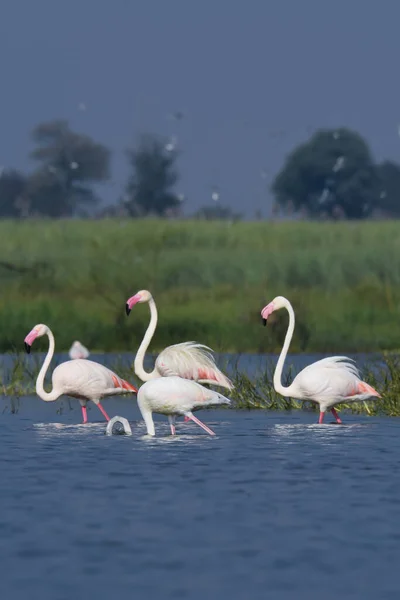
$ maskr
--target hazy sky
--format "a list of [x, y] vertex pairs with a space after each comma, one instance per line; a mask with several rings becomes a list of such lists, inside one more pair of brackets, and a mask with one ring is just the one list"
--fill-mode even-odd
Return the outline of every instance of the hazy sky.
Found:
[[[67, 118], [72, 127], [108, 145], [113, 151], [113, 181], [101, 191], [104, 198], [111, 202], [120, 194], [128, 172], [123, 150], [143, 131], [177, 136], [182, 154], [179, 160], [181, 180], [177, 190], [188, 196], [186, 212], [211, 203], [212, 185], [219, 185], [221, 202], [253, 216], [256, 209], [262, 207], [267, 215], [267, 188], [272, 176], [279, 170], [287, 153], [318, 127], [350, 126], [366, 137], [377, 159], [400, 160], [400, 34], [400, 4], [399, 0], [201, 0], [2, 0], [0, 27], [1, 86], [0, 91], [0, 165], [30, 170], [30, 131], [38, 122], [55, 118]], [[168, 115], [179, 110], [185, 114], [182, 121], [175, 123]], [[273, 136], [278, 131], [284, 132], [280, 139]], [[262, 178], [261, 171], [267, 171], [268, 179]], [[83, 101], [87, 111], [78, 110]]]

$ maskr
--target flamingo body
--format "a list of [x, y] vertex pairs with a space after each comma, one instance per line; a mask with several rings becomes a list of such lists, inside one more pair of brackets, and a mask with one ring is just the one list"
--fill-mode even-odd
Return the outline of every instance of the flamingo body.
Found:
[[185, 416], [197, 423], [211, 435], [216, 435], [211, 430], [195, 417], [192, 413], [197, 410], [211, 406], [229, 404], [231, 403], [230, 399], [213, 390], [207, 389], [195, 382], [175, 376], [170, 376], [150, 380], [141, 386], [138, 393], [138, 405], [144, 419], [148, 434], [154, 436], [155, 434], [154, 424], [152, 416], [153, 412], [168, 416], [171, 428], [171, 433], [175, 435], [175, 417], [180, 416]]
[[358, 369], [350, 358], [339, 356], [324, 358], [308, 366], [297, 375], [289, 387], [291, 396], [295, 398], [312, 401], [318, 403], [323, 413], [337, 404], [369, 400], [374, 396], [379, 397], [378, 393], [368, 384], [361, 379]]
[[88, 358], [90, 354], [89, 350], [78, 341], [74, 341], [69, 351], [69, 357], [74, 360], [77, 359], [83, 359]]
[[43, 401], [54, 401], [63, 395], [67, 395], [79, 399], [82, 408], [83, 422], [87, 423], [87, 413], [86, 406], [88, 401], [93, 401], [98, 407], [107, 421], [111, 420], [99, 401], [104, 397], [129, 393], [137, 393], [137, 388], [117, 375], [107, 367], [86, 359], [77, 359], [64, 362], [55, 368], [52, 375], [53, 388], [51, 392], [46, 392], [43, 387], [44, 379], [54, 353], [55, 345], [55, 340], [50, 328], [43, 324], [39, 324], [34, 327], [25, 339], [25, 347], [28, 354], [35, 339], [44, 335], [49, 337], [49, 349], [36, 381], [36, 392]]
[[128, 393], [127, 391], [137, 392], [136, 388], [124, 380], [118, 377], [113, 371], [98, 363], [84, 359], [76, 359], [62, 363], [55, 368], [52, 375], [52, 388], [61, 394], [63, 394], [92, 401], [97, 404], [101, 398], [112, 395]]
[[275, 390], [283, 396], [317, 403], [320, 408], [319, 424], [323, 422], [325, 413], [329, 408], [338, 423], [342, 423], [334, 407], [338, 404], [371, 400], [381, 396], [372, 386], [362, 380], [354, 361], [344, 356], [335, 356], [322, 359], [306, 367], [296, 376], [291, 385], [284, 387], [281, 382], [281, 378], [283, 367], [295, 326], [295, 318], [293, 309], [289, 301], [282, 296], [278, 296], [260, 312], [265, 325], [270, 314], [276, 310], [286, 308], [289, 314], [289, 325], [282, 350], [275, 370], [273, 383]]

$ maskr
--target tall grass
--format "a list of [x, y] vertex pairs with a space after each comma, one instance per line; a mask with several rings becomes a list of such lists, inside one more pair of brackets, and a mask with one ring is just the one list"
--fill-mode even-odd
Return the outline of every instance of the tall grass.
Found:
[[275, 352], [280, 348], [287, 323], [287, 314], [272, 315], [271, 326], [264, 329], [260, 326], [260, 309], [277, 294], [286, 295], [295, 307], [297, 323], [291, 351], [352, 352], [400, 348], [398, 325], [400, 313], [400, 234], [397, 222], [339, 223], [246, 223], [150, 220], [50, 221], [0, 222], [0, 351], [19, 350], [26, 334], [35, 323], [44, 322], [54, 330], [58, 352], [68, 349], [74, 339], [79, 339], [92, 350], [112, 351], [137, 350], [149, 318], [147, 306], [136, 306], [128, 320], [123, 310], [127, 297], [144, 288], [153, 292], [159, 309], [159, 325], [150, 350], [157, 351], [169, 344], [194, 338], [221, 351]]
[[[256, 409], [285, 411], [290, 410], [307, 410], [316, 411], [318, 407], [312, 403], [299, 401], [294, 399], [281, 396], [275, 392], [272, 382], [275, 365], [276, 360], [267, 365], [265, 371], [252, 378], [236, 368], [233, 375], [234, 390], [230, 392], [222, 392], [231, 398], [233, 402], [232, 408], [249, 410]], [[387, 354], [377, 363], [371, 363], [362, 369], [362, 377], [379, 391], [382, 397], [372, 402], [367, 402], [343, 404], [339, 406], [339, 410], [345, 410], [355, 413], [373, 415], [400, 416], [400, 357]], [[19, 399], [24, 396], [35, 394], [35, 382], [43, 360], [34, 355], [26, 362], [20, 354], [15, 359], [11, 370], [0, 363], [0, 394], [9, 397], [8, 409], [12, 412], [18, 412], [23, 402]], [[132, 368], [124, 361], [116, 357], [113, 364], [107, 365], [122, 377], [140, 386], [141, 382], [134, 376]], [[68, 397], [62, 397], [56, 405], [58, 413], [62, 413], [65, 408], [71, 408], [72, 403]], [[296, 373], [290, 367], [286, 372], [284, 385], [289, 385]], [[50, 376], [48, 376], [48, 385], [50, 390]]]

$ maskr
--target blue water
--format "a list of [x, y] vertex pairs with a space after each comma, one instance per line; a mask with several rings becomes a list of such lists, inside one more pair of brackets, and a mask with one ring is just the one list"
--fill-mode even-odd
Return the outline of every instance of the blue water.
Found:
[[218, 434], [213, 439], [194, 424], [179, 422], [177, 438], [171, 438], [165, 418], [156, 420], [156, 438], [148, 439], [133, 399], [105, 399], [104, 404], [110, 415], [121, 414], [132, 422], [133, 436], [107, 436], [100, 412], [94, 407], [89, 411], [89, 426], [78, 425], [81, 416], [77, 402], [71, 401], [72, 411], [64, 401], [61, 414], [56, 414], [60, 403], [46, 404], [34, 397], [23, 398], [12, 415], [9, 399], [1, 399], [0, 434], [1, 479], [0, 496], [0, 532], [1, 598], [9, 600], [65, 600], [126, 598], [149, 599], [312, 600], [398, 600], [400, 592], [399, 560], [400, 556], [400, 419], [345, 416], [345, 426], [315, 424], [316, 414], [308, 413], [237, 412], [232, 410], [204, 411], [196, 414]]

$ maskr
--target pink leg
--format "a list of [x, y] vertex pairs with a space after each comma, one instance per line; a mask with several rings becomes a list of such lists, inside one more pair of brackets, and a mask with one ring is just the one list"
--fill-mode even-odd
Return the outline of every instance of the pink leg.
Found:
[[322, 424], [323, 423], [324, 415], [325, 417], [325, 412], [320, 412], [319, 419], [319, 424]]
[[109, 417], [104, 409], [100, 403], [100, 401], [97, 405], [99, 409], [107, 421], [110, 421], [110, 417]]
[[174, 436], [176, 432], [175, 427], [174, 421], [174, 417], [169, 416], [168, 418], [170, 426], [171, 431], [171, 435], [173, 435]]
[[86, 406], [82, 406], [83, 423], [84, 424], [86, 424], [88, 420], [87, 415], [87, 411]]
[[203, 423], [192, 414], [190, 413], [186, 415], [188, 416], [187, 417], [193, 421], [201, 427], [208, 433], [213, 436], [215, 435], [215, 433]]
[[188, 422], [190, 420], [189, 417], [185, 416], [184, 418], [184, 422]]
[[338, 424], [342, 424], [342, 422], [337, 412], [333, 407], [331, 410], [331, 411], [336, 420], [336, 421]]

